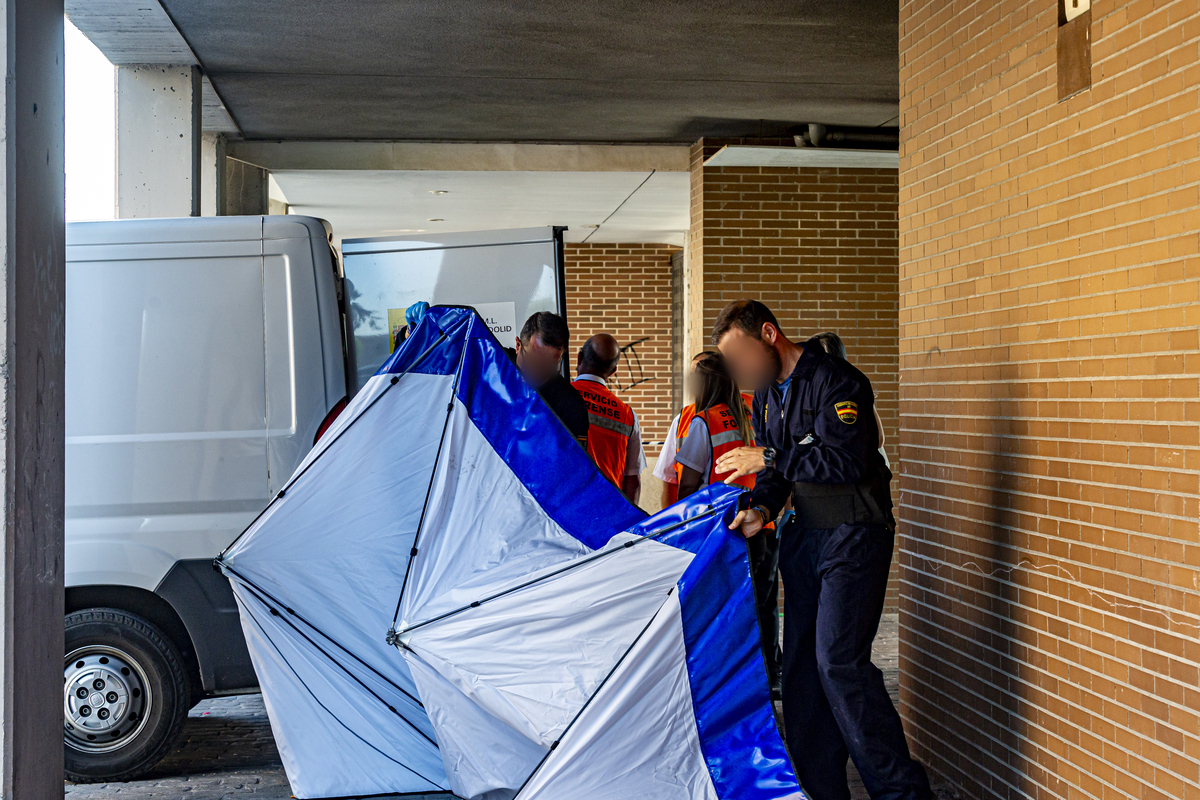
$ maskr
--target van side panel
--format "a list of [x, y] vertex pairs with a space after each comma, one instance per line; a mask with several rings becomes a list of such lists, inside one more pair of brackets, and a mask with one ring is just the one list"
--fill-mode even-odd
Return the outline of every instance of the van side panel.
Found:
[[305, 259], [298, 248], [288, 251], [298, 264], [301, 258], [311, 265], [316, 298], [316, 322], [320, 332], [321, 359], [323, 363], [325, 394], [324, 411], [326, 412], [347, 394], [343, 330], [339, 292], [340, 277], [325, 226], [318, 219], [296, 215], [283, 217], [264, 217], [263, 224], [264, 253], [274, 253], [273, 240], [305, 239], [310, 253]]
[[66, 376], [66, 516], [70, 532], [66, 566], [69, 584], [127, 583], [137, 574], [136, 585], [151, 589], [163, 578], [162, 566], [183, 558], [212, 558], [260, 510], [267, 493], [267, 452], [261, 243], [257, 242], [79, 245], [70, 249], [67, 271]]
[[265, 336], [268, 438], [268, 489], [272, 495], [281, 489], [312, 445], [314, 435], [327, 411], [323, 352], [311, 245], [307, 238], [264, 240], [263, 316]]
[[[321, 221], [293, 216], [194, 218], [70, 223], [67, 238], [66, 581], [88, 596], [103, 597], [107, 587], [135, 587], [153, 592], [179, 615], [194, 648], [204, 692], [250, 688], [256, 685], [228, 582], [211, 568], [212, 559], [244, 530], [300, 462], [328, 408], [345, 393], [334, 267]], [[337, 356], [332, 366], [325, 363], [329, 350]]]

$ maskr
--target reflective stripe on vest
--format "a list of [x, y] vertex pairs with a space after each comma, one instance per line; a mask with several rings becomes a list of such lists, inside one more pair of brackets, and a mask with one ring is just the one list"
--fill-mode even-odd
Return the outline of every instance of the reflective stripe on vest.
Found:
[[604, 476], [617, 487], [621, 486], [624, 475], [629, 440], [634, 431], [634, 415], [631, 407], [618, 398], [604, 386], [592, 380], [578, 379], [571, 384], [578, 390], [588, 408], [589, 433], [587, 445], [587, 452]]

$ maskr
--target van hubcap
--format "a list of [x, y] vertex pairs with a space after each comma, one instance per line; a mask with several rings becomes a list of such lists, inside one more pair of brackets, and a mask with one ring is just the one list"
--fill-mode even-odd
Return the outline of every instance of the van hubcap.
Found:
[[145, 726], [152, 699], [145, 672], [135, 659], [119, 649], [106, 646], [94, 645], [76, 649], [65, 656], [64, 679], [64, 744], [78, 750], [94, 753], [110, 752], [128, 744]]

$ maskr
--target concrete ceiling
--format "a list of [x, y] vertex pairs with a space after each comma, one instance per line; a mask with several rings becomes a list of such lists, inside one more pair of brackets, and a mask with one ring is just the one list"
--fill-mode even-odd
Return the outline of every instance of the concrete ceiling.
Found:
[[293, 213], [316, 216], [330, 221], [336, 239], [407, 234], [428, 231], [444, 232], [565, 225], [569, 228], [563, 237], [570, 242], [658, 242], [682, 245], [689, 217], [689, 175], [685, 172], [452, 171], [340, 170], [283, 170], [272, 172]]
[[635, 2], [622, 0], [493, 2], [442, 0], [163, 0], [163, 5], [245, 136], [254, 139], [374, 139], [464, 141], [555, 141], [690, 142], [700, 137], [789, 133], [800, 122], [856, 126], [894, 125], [898, 112], [898, 0], [776, 0]]

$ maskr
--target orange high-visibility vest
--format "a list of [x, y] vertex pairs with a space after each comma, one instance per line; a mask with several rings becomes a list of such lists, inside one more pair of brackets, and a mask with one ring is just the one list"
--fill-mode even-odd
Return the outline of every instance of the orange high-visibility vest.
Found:
[[[676, 428], [676, 455], [678, 452], [678, 447], [686, 438], [691, 421], [695, 416], [695, 403], [684, 406], [681, 410]], [[676, 488], [675, 499], [678, 499], [678, 484], [682, 477], [682, 465], [676, 460], [672, 466], [676, 476]]]
[[584, 399], [588, 409], [589, 432], [587, 444], [587, 452], [604, 476], [617, 487], [621, 487], [625, 469], [628, 444], [634, 430], [634, 412], [630, 406], [618, 398], [602, 384], [587, 379], [577, 379], [572, 384]]
[[[716, 462], [725, 453], [748, 444], [753, 446], [753, 441], [744, 443], [735, 418], [726, 404], [719, 404], [701, 412], [697, 412], [694, 404], [690, 404], [681, 411], [677, 432], [677, 444], [681, 447], [687, 436], [692, 420], [697, 417], [704, 420], [709, 432], [712, 450], [707, 484], [722, 482], [731, 472], [716, 473]], [[755, 482], [755, 475], [745, 475], [733, 482], [748, 489], [753, 489]], [[677, 476], [680, 480], [682, 476], [682, 465], [677, 462], [675, 466]]]

